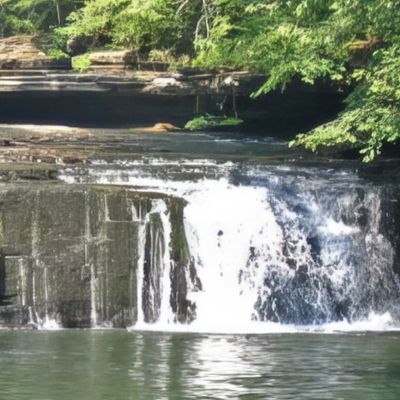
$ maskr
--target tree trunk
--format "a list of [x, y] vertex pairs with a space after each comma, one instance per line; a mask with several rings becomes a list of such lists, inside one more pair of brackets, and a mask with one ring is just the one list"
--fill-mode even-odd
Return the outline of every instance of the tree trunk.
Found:
[[60, 5], [58, 0], [54, 0], [54, 2], [56, 9], [57, 16], [57, 20], [59, 27], [61, 24], [61, 14]]

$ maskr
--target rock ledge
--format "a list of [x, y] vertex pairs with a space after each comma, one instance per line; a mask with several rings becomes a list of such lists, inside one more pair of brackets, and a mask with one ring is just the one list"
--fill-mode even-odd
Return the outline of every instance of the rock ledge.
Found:
[[39, 49], [37, 48], [34, 36], [24, 35], [26, 36], [16, 36], [3, 39], [0, 40], [0, 69], [68, 69], [72, 67], [69, 59], [52, 59]]

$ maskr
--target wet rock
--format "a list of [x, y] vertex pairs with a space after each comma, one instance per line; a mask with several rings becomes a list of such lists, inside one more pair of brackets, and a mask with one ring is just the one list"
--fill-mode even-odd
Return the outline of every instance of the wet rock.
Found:
[[2, 139], [4, 140], [0, 140], [0, 147], [4, 147], [15, 146], [15, 143], [13, 141], [6, 139]]
[[30, 163], [16, 164], [0, 163], [0, 182], [6, 183], [10, 182], [27, 180], [32, 181], [51, 181], [55, 179], [57, 171], [56, 167], [54, 165], [46, 164], [28, 164]]
[[171, 237], [172, 257], [173, 263], [170, 277], [171, 279], [171, 298], [170, 300], [172, 309], [176, 317], [176, 322], [183, 323], [190, 323], [196, 318], [196, 305], [187, 298], [189, 287], [194, 291], [202, 290], [202, 285], [195, 268], [190, 254], [183, 223], [183, 217], [184, 201], [177, 199], [172, 199], [170, 204], [172, 228]]
[[142, 300], [144, 316], [144, 321], [147, 323], [154, 323], [158, 320], [160, 316], [163, 286], [162, 288], [163, 269], [164, 265], [163, 260], [163, 256], [166, 250], [165, 247], [165, 241], [163, 227], [159, 214], [152, 214], [150, 220], [146, 227], [146, 234], [145, 249], [143, 271], [144, 277], [143, 281]]
[[[124, 190], [89, 190], [85, 188], [73, 188], [60, 185], [53, 186], [44, 185], [39, 188], [3, 188], [0, 194], [2, 204], [1, 223], [4, 230], [8, 234], [0, 236], [0, 242], [4, 263], [4, 293], [3, 297], [13, 295], [11, 306], [0, 306], [0, 324], [8, 326], [22, 326], [28, 323], [27, 308], [32, 310], [33, 323], [39, 324], [48, 317], [57, 320], [65, 327], [88, 327], [93, 322], [91, 316], [95, 306], [98, 323], [108, 322], [120, 327], [135, 323], [136, 292], [136, 259], [137, 223], [126, 221], [109, 221], [106, 209], [113, 206], [113, 197], [108, 198], [109, 194], [125, 199], [124, 208], [135, 197]], [[93, 293], [93, 281], [96, 285]]]
[[28, 326], [29, 322], [29, 312], [27, 308], [23, 308], [12, 306], [0, 306], [0, 326], [5, 326], [9, 328], [16, 328], [24, 326]]
[[397, 274], [400, 275], [400, 189], [394, 185], [383, 190], [383, 197], [381, 206], [383, 210], [381, 215], [380, 226], [382, 234], [386, 237], [393, 246], [394, 256], [393, 255], [394, 265], [394, 269]]
[[77, 164], [82, 162], [82, 159], [77, 157], [70, 157], [66, 156], [68, 157], [63, 157], [62, 160], [64, 164]]
[[[195, 315], [195, 306], [187, 298], [188, 288], [200, 286], [195, 269], [191, 268], [188, 248], [182, 222], [184, 202], [149, 193], [136, 193], [126, 188], [78, 186], [43, 184], [39, 186], [27, 184], [23, 187], [10, 185], [0, 189], [0, 326], [40, 326], [45, 320], [54, 320], [64, 327], [74, 328], [98, 325], [102, 326], [125, 327], [133, 325], [138, 318], [138, 296], [142, 297], [142, 309], [145, 322], [156, 322], [159, 317], [163, 290], [163, 275], [167, 239], [159, 212], [151, 212], [153, 201], [163, 201], [172, 213], [171, 262], [171, 306], [178, 322], [191, 322]], [[142, 291], [138, 293], [138, 270], [143, 276], [141, 287]], [[145, 238], [141, 233], [145, 221]], [[140, 246], [144, 246], [143, 259], [141, 253]]]
[[311, 252], [310, 250], [311, 255], [316, 262], [317, 260], [318, 262], [321, 251], [321, 245], [318, 236], [310, 236], [305, 240], [307, 240], [307, 244], [310, 246], [311, 250]]

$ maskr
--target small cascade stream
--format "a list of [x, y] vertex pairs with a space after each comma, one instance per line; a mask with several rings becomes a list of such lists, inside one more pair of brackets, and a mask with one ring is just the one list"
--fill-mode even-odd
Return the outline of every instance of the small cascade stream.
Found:
[[98, 324], [96, 307], [97, 287], [95, 268], [94, 269], [93, 261], [90, 256], [89, 251], [90, 245], [92, 241], [90, 227], [90, 215], [89, 194], [86, 190], [84, 194], [85, 200], [85, 220], [84, 243], [84, 268], [90, 271], [90, 306], [91, 310], [90, 315], [90, 319], [91, 327], [95, 328]]
[[[40, 199], [39, 194], [37, 191], [34, 196], [34, 205], [32, 209], [32, 238], [31, 242], [32, 250], [32, 304], [29, 308], [29, 324], [38, 328], [38, 329], [53, 330], [60, 329], [60, 325], [57, 321], [57, 315], [53, 315], [49, 309], [50, 308], [49, 285], [50, 287], [49, 278], [48, 267], [46, 263], [42, 261], [39, 242], [41, 237], [40, 230], [40, 224], [39, 205]], [[26, 290], [21, 290], [23, 298], [22, 303], [26, 303]], [[43, 291], [42, 302], [38, 302], [38, 291]], [[20, 275], [22, 283], [27, 275]], [[24, 272], [22, 268], [20, 273]]]
[[171, 272], [170, 270], [171, 264], [169, 248], [170, 228], [170, 222], [168, 218], [168, 211], [164, 200], [153, 200], [150, 212], [146, 214], [139, 231], [138, 250], [139, 255], [137, 281], [138, 295], [137, 301], [138, 309], [138, 324], [156, 323], [168, 323], [173, 321], [173, 316], [169, 305], [171, 293], [170, 276]]

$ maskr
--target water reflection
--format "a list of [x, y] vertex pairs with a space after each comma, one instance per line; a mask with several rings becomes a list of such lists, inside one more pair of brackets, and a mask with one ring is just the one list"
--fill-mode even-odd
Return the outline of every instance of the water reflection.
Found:
[[399, 334], [394, 333], [377, 335], [324, 335], [308, 334], [241, 336], [148, 333], [116, 331], [9, 332], [1, 331], [0, 336], [0, 399], [14, 400], [127, 399], [158, 399], [162, 400], [197, 399], [366, 399], [398, 400], [400, 393], [400, 360], [398, 356], [400, 348]]
[[[191, 375], [187, 376], [186, 379], [193, 388], [194, 393], [200, 393], [205, 398], [209, 398], [226, 399], [228, 395], [235, 398], [249, 393], [249, 388], [242, 383], [253, 380], [261, 377], [264, 371], [266, 373], [272, 369], [274, 364], [273, 357], [269, 357], [268, 364], [262, 369], [252, 358], [252, 354], [247, 352], [248, 345], [246, 338], [233, 338], [220, 336], [222, 337], [207, 337], [195, 342], [193, 348], [193, 352], [196, 368]], [[209, 371], [213, 371], [212, 375]]]

